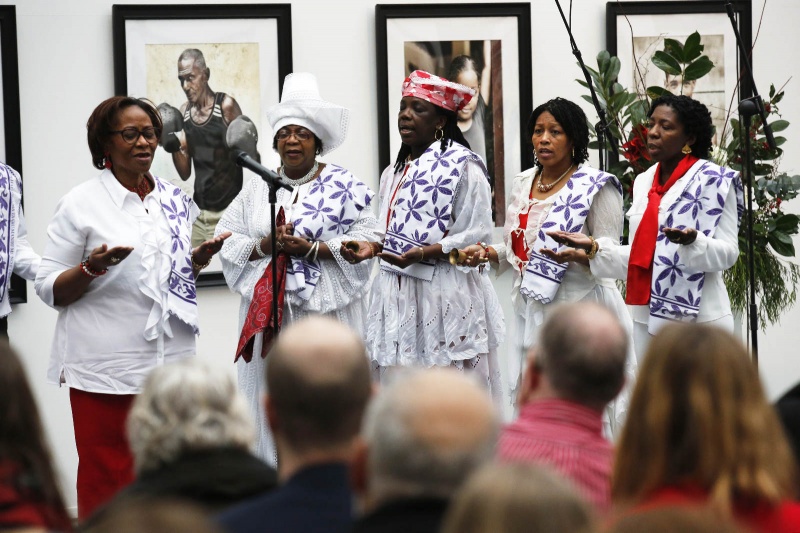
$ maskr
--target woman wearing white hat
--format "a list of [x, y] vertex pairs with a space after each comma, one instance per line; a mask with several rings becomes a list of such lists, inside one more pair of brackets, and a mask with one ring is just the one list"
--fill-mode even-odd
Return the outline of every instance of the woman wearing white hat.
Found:
[[343, 243], [350, 241], [374, 242], [379, 240], [378, 222], [370, 208], [374, 192], [344, 168], [317, 161], [317, 157], [329, 153], [342, 144], [346, 135], [350, 111], [320, 98], [316, 77], [309, 73], [293, 73], [286, 76], [281, 102], [267, 110], [267, 118], [274, 132], [273, 148], [279, 153], [282, 164], [278, 171], [284, 182], [291, 184], [291, 190], [279, 189], [277, 193], [277, 253], [273, 254], [269, 237], [271, 224], [267, 185], [260, 179], [251, 179], [226, 210], [216, 229], [218, 233], [230, 231], [232, 235], [220, 253], [225, 278], [230, 288], [241, 295], [240, 318], [241, 335], [236, 355], [240, 386], [248, 397], [259, 424], [258, 455], [274, 463], [274, 446], [265, 423], [262, 404], [264, 360], [272, 340], [271, 291], [272, 281], [270, 264], [274, 256], [278, 266], [278, 284], [279, 318], [293, 322], [311, 314], [327, 314], [352, 327], [363, 336], [370, 280], [370, 263], [355, 263], [342, 256]]

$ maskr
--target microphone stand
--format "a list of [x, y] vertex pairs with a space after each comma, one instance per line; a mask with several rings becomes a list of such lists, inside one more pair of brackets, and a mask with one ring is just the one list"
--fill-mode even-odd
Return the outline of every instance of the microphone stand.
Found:
[[750, 132], [752, 115], [758, 114], [761, 119], [765, 136], [770, 149], [775, 150], [776, 146], [771, 128], [767, 122], [762, 100], [756, 88], [755, 81], [748, 57], [748, 52], [745, 48], [740, 35], [732, 3], [726, 0], [726, 8], [736, 40], [742, 64], [750, 81], [754, 95], [741, 99], [738, 107], [741, 118], [741, 133], [744, 138], [744, 159], [742, 171], [747, 192], [747, 206], [746, 229], [748, 244], [747, 262], [749, 291], [748, 302], [748, 308], [751, 348], [754, 364], [758, 367], [758, 313], [756, 301], [755, 262], [753, 224], [753, 187], [755, 186], [753, 172], [753, 163], [751, 159], [751, 145]]
[[272, 274], [272, 326], [273, 332], [272, 343], [276, 341], [280, 328], [278, 322], [277, 271], [277, 251], [276, 218], [277, 190], [281, 188], [291, 190], [291, 188], [285, 183], [273, 172], [265, 168], [254, 167], [243, 164], [243, 158], [241, 154], [236, 159], [236, 163], [240, 166], [244, 166], [261, 177], [268, 187], [269, 193], [268, 197], [270, 205], [271, 221], [271, 232], [270, 237], [272, 256], [271, 264]]
[[599, 169], [604, 172], [607, 167], [607, 161], [608, 153], [605, 140], [607, 136], [611, 147], [616, 154], [616, 139], [608, 133], [608, 125], [605, 111], [600, 104], [594, 88], [592, 79], [582, 58], [582, 55], [576, 44], [570, 25], [567, 20], [560, 4], [559, 0], [555, 0], [557, 6], [566, 29], [569, 36], [572, 52], [575, 56], [583, 73], [587, 83], [595, 109], [599, 118], [599, 122], [595, 126], [595, 131], [598, 139]]

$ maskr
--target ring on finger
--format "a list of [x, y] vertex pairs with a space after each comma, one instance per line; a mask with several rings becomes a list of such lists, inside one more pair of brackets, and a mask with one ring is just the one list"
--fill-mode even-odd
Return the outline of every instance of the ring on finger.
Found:
[[110, 259], [111, 264], [115, 265], [119, 263], [122, 260], [118, 257], [114, 256], [113, 255]]

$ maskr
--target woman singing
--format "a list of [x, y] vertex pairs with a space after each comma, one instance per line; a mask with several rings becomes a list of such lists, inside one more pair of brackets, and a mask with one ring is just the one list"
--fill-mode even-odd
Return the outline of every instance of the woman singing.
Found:
[[159, 113], [149, 102], [128, 97], [112, 97], [95, 108], [87, 123], [88, 141], [94, 166], [102, 171], [100, 175], [75, 187], [62, 198], [48, 227], [48, 240], [36, 281], [36, 291], [43, 301], [59, 311], [48, 373], [50, 382], [68, 385], [79, 461], [77, 484], [79, 518], [85, 517], [133, 479], [133, 461], [125, 435], [125, 422], [130, 405], [150, 370], [165, 363], [194, 355], [198, 323], [195, 277], [221, 247], [227, 233], [191, 249], [191, 227], [198, 211], [192, 200], [177, 187], [149, 173], [162, 125]]

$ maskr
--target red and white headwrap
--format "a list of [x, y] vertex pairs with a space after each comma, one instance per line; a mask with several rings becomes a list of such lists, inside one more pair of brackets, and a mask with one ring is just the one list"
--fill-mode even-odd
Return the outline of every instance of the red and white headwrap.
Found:
[[415, 70], [404, 80], [402, 88], [402, 97], [411, 96], [419, 98], [450, 111], [458, 111], [468, 104], [474, 95], [475, 91], [463, 85], [452, 82], [444, 78], [434, 75], [422, 70]]

